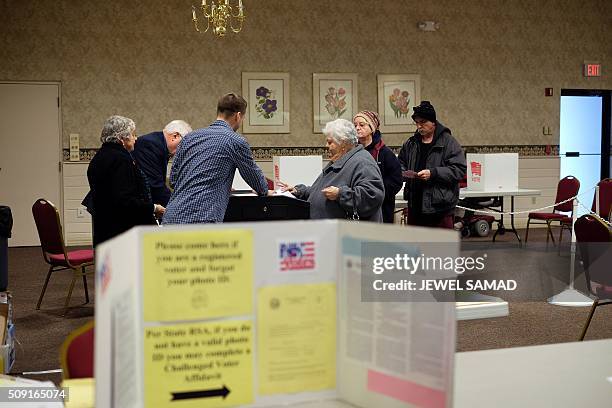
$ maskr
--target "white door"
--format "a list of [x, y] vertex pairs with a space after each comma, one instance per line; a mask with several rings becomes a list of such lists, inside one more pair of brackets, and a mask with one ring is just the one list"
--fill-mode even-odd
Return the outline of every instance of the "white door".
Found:
[[61, 214], [60, 174], [61, 148], [59, 104], [59, 83], [0, 83], [0, 205], [9, 205], [13, 215], [13, 226], [12, 237], [9, 241], [9, 246], [36, 246], [40, 243], [32, 215], [31, 208], [36, 198], [46, 198], [56, 205]]

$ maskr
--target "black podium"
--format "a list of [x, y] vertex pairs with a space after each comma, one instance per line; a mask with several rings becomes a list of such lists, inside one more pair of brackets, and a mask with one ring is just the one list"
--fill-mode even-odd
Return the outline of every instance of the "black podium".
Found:
[[232, 195], [230, 199], [224, 218], [224, 222], [253, 221], [292, 220], [310, 218], [310, 204], [306, 201], [284, 196], [248, 196]]

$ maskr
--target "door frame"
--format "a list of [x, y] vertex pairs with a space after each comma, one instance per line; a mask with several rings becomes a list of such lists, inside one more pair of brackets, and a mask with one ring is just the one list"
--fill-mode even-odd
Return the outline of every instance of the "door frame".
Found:
[[[58, 162], [59, 194], [59, 203], [54, 203], [59, 212], [60, 220], [64, 227], [64, 220], [63, 205], [64, 197], [63, 174], [63, 126], [62, 103], [62, 81], [57, 81], [19, 80], [0, 80], [0, 85], [4, 84], [17, 85], [53, 85], [57, 86], [58, 92], [58, 109], [59, 149], [57, 158]], [[65, 234], [65, 229], [61, 228], [64, 235], [64, 240], [66, 239]]]
[[601, 148], [600, 179], [609, 178], [610, 176], [611, 133], [612, 123], [612, 90], [588, 89], [561, 89], [561, 97], [566, 96], [598, 96], [602, 97], [602, 120], [601, 127], [602, 131], [601, 140]]

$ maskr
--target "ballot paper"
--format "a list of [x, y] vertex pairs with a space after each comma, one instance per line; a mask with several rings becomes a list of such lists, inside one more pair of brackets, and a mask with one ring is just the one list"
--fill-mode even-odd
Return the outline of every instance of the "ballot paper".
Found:
[[412, 170], [404, 170], [406, 171], [402, 171], [402, 177], [405, 179], [412, 179], [417, 177], [417, 172], [416, 172]]
[[274, 195], [290, 197], [291, 198], [296, 198], [293, 194], [288, 191], [282, 191], [280, 188], [274, 191]]

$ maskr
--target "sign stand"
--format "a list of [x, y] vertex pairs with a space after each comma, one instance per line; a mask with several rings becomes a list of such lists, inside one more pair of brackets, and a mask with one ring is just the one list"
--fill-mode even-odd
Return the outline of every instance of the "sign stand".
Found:
[[560, 293], [548, 299], [548, 303], [560, 306], [583, 307], [592, 306], [593, 300], [582, 293], [574, 289], [575, 265], [576, 245], [576, 241], [573, 227], [576, 220], [577, 210], [577, 200], [576, 197], [573, 201], [572, 223], [571, 236], [571, 245], [570, 276], [569, 287]]

